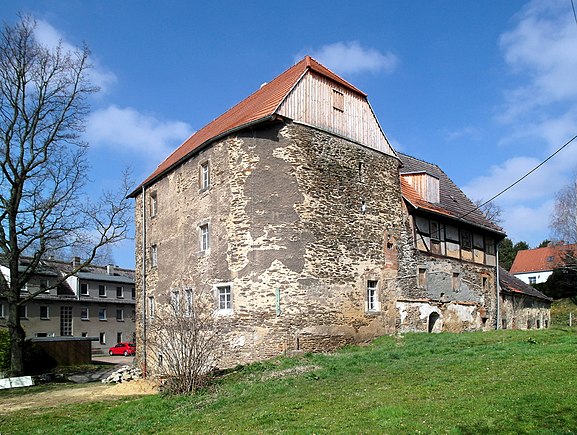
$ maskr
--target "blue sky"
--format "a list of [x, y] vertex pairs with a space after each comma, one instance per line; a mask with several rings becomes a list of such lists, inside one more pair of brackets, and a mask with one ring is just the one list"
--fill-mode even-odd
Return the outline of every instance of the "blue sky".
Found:
[[[181, 141], [299, 60], [307, 53], [368, 94], [369, 100], [387, 136], [397, 150], [437, 164], [473, 199], [488, 199], [577, 134], [577, 26], [569, 0], [498, 0], [470, 1], [460, 0], [308, 1], [276, 2], [253, 1], [237, 2], [164, 1], [4, 0], [0, 12], [1, 21], [13, 23], [20, 12], [32, 14], [38, 21], [37, 38], [49, 45], [61, 40], [72, 47], [86, 43], [92, 51], [93, 79], [103, 90], [94, 97], [85, 135], [91, 146], [91, 190], [114, 188], [124, 167], [130, 166], [136, 183], [142, 181]], [[526, 240], [532, 247], [551, 235], [548, 226], [556, 192], [568, 182], [577, 167], [577, 143], [573, 144], [518, 186], [495, 201], [503, 208], [504, 228], [514, 241]], [[127, 242], [114, 251], [115, 263], [133, 268], [133, 242]]]

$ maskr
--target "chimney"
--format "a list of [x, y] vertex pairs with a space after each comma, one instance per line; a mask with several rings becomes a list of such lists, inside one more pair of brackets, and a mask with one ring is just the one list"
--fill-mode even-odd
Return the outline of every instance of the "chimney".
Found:
[[73, 258], [72, 265], [73, 267], [77, 267], [79, 266], [81, 261], [80, 257], [76, 256]]
[[115, 274], [115, 266], [111, 264], [110, 264], [108, 265], [107, 266], [107, 275], [111, 276]]

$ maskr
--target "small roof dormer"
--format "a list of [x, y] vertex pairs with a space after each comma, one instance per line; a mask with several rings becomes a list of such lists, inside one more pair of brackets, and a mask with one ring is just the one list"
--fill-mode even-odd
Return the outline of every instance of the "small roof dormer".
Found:
[[421, 172], [407, 173], [400, 174], [416, 192], [420, 195], [422, 199], [430, 203], [437, 204], [440, 202], [440, 187], [439, 178], [436, 177], [426, 172], [422, 171]]

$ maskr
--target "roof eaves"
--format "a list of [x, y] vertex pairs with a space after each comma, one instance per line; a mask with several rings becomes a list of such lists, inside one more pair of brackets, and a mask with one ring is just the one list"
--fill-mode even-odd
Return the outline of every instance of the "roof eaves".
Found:
[[238, 131], [264, 122], [271, 121], [277, 118], [276, 113], [271, 114], [238, 126], [236, 126], [217, 135], [209, 139], [197, 146], [188, 153], [179, 159], [152, 178], [143, 182], [126, 197], [128, 198], [135, 198], [140, 193], [142, 189], [152, 184], [186, 161], [190, 159], [191, 155], [195, 154], [210, 144]]

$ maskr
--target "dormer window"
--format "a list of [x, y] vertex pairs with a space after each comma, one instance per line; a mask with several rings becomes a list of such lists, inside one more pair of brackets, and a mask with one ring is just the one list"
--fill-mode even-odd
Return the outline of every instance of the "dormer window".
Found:
[[335, 89], [333, 89], [333, 108], [338, 111], [340, 112], [344, 112], [344, 94], [341, 92]]

